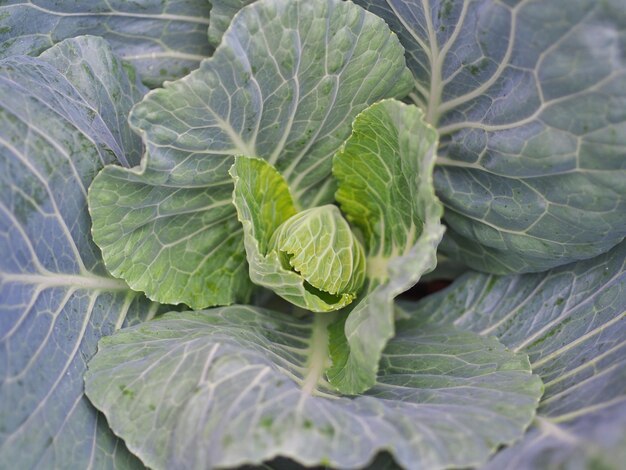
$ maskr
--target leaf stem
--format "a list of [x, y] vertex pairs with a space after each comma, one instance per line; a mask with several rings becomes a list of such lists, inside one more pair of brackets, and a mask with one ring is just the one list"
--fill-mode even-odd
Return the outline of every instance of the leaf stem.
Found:
[[318, 313], [313, 315], [312, 332], [308, 353], [309, 353], [302, 385], [302, 392], [307, 395], [315, 394], [326, 369], [330, 366], [329, 343], [329, 335], [328, 328], [337, 315], [330, 313]]

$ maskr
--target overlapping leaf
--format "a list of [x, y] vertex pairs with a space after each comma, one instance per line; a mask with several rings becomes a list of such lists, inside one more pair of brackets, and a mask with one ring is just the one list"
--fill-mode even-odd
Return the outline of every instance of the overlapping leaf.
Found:
[[[245, 157], [237, 157], [230, 173], [234, 182], [233, 202], [237, 210], [237, 215], [243, 226], [245, 251], [249, 266], [250, 279], [256, 284], [271, 290], [284, 299], [305, 310], [316, 312], [326, 312], [340, 309], [351, 303], [354, 298], [354, 292], [336, 295], [321, 291], [307, 282], [301, 270], [294, 269], [283, 262], [281, 253], [269, 245], [278, 228], [298, 214], [287, 183], [269, 163], [261, 159]], [[336, 272], [325, 272], [324, 281], [344, 275], [350, 277], [353, 265], [340, 266], [332, 266], [314, 255], [304, 252], [304, 259], [323, 265]], [[327, 232], [325, 237], [318, 245], [321, 249], [335, 254]], [[359, 277], [363, 280], [363, 265], [361, 263]], [[319, 232], [308, 239], [313, 240], [320, 238]], [[325, 208], [331, 208], [338, 213], [337, 207], [329, 205]], [[329, 229], [333, 226], [329, 224], [325, 229]], [[348, 231], [347, 223], [343, 221]]]
[[210, 5], [209, 0], [109, 0], [76, 1], [70, 2], [61, 0], [7, 0], [0, 5], [0, 57], [21, 54], [35, 55], [64, 39], [86, 34], [104, 37], [111, 45], [116, 54], [133, 64], [147, 84], [156, 86], [167, 80], [178, 78], [196, 67], [201, 60], [212, 52], [207, 37]]
[[143, 87], [128, 78], [124, 68], [103, 40], [95, 38], [78, 38], [61, 42], [37, 58], [18, 56], [0, 61], [0, 251], [0, 434], [0, 468], [132, 468], [139, 463], [110, 431], [105, 421], [83, 396], [83, 376], [87, 361], [95, 351], [98, 339], [123, 325], [154, 314], [157, 306], [106, 273], [98, 249], [89, 238], [90, 223], [86, 205], [87, 186], [105, 163], [136, 164], [140, 157], [141, 141], [127, 128], [126, 117], [129, 109], [144, 93]]
[[406, 469], [464, 467], [479, 464], [499, 445], [517, 439], [531, 419], [541, 391], [541, 382], [530, 373], [527, 357], [507, 351], [494, 338], [485, 338], [450, 327], [407, 329], [399, 332], [386, 348], [375, 388], [359, 397], [338, 397], [321, 376], [328, 360], [328, 324], [336, 313], [318, 314], [302, 319], [257, 308], [236, 306], [196, 312], [168, 314], [158, 320], [128, 328], [102, 340], [86, 376], [86, 392], [94, 404], [105, 413], [112, 428], [151, 469], [229, 467], [285, 456], [307, 465], [323, 464], [340, 468], [359, 468], [371, 461], [380, 450], [387, 450]]
[[223, 35], [237, 12], [244, 7], [258, 0], [211, 0], [211, 6], [209, 31], [209, 40], [216, 48], [220, 43]]
[[440, 222], [442, 207], [435, 195], [432, 180], [438, 133], [423, 121], [423, 114], [417, 107], [406, 105], [394, 100], [386, 100], [372, 106], [359, 115], [354, 122], [352, 135], [334, 158], [333, 172], [338, 182], [337, 199], [348, 220], [361, 230], [365, 240], [366, 253], [367, 283], [358, 303], [347, 317], [343, 316], [333, 328], [333, 365], [328, 373], [332, 384], [344, 393], [360, 393], [373, 385], [381, 354], [387, 342], [394, 334], [394, 297], [416, 284], [422, 274], [434, 268], [436, 264], [436, 251], [444, 230]]
[[90, 208], [94, 222], [94, 239], [102, 249], [105, 262], [112, 273], [125, 279], [133, 288], [145, 291], [150, 298], [169, 303], [183, 302], [196, 308], [245, 300], [250, 289], [241, 231], [231, 202], [232, 182], [227, 172], [236, 154], [267, 159], [284, 175], [301, 207], [327, 202], [332, 196], [332, 185], [329, 179], [332, 155], [349, 134], [351, 120], [369, 104], [382, 98], [405, 94], [410, 87], [410, 74], [405, 66], [402, 48], [381, 19], [352, 4], [335, 0], [315, 1], [262, 0], [240, 11], [213, 57], [190, 75], [148, 95], [131, 113], [131, 123], [143, 133], [148, 149], [142, 167], [131, 171], [109, 166], [95, 180], [90, 191]]
[[[344, 394], [362, 393], [374, 384], [381, 352], [394, 333], [394, 298], [417, 282], [421, 274], [433, 268], [436, 262], [436, 248], [444, 231], [440, 223], [442, 208], [434, 194], [432, 180], [437, 132], [423, 121], [423, 114], [418, 108], [393, 100], [384, 100], [371, 106], [357, 116], [353, 125], [353, 133], [334, 157], [333, 171], [338, 187], [336, 198], [345, 214], [364, 239], [365, 261], [358, 241], [358, 270], [366, 265], [366, 287], [360, 291], [363, 275], [359, 273], [359, 290], [342, 292], [326, 290], [305, 275], [307, 270], [292, 263], [302, 254], [315, 249], [309, 244], [313, 242], [329, 257], [305, 255], [324, 267], [323, 279], [329, 285], [342, 276], [353, 276], [355, 267], [350, 256], [338, 267], [332, 263], [339, 260], [338, 252], [353, 253], [352, 244], [356, 238], [335, 206], [328, 205], [298, 213], [286, 182], [270, 164], [260, 159], [238, 157], [231, 170], [235, 183], [234, 202], [243, 225], [251, 279], [303, 309], [319, 312], [342, 309], [357, 297], [358, 303], [353, 309], [342, 312], [333, 328], [332, 345], [333, 366], [328, 373], [332, 384]], [[326, 232], [336, 223], [326, 220], [315, 231], [305, 224], [304, 239], [292, 233], [288, 238], [289, 244], [299, 247], [286, 266], [279, 252], [271, 246], [281, 228], [295, 220], [296, 225], [330, 209], [343, 223], [342, 227], [352, 241], [339, 248], [338, 232]]]
[[446, 207], [446, 220], [450, 229], [444, 248], [477, 269], [497, 273], [539, 271], [603, 253], [621, 241], [626, 233], [626, 173], [624, 165], [626, 150], [626, 63], [623, 52], [626, 29], [626, 8], [623, 0], [562, 0], [546, 2], [539, 0], [498, 1], [494, 0], [435, 1], [405, 0], [356, 0], [360, 4], [384, 18], [398, 34], [407, 52], [407, 62], [415, 77], [414, 101], [426, 110], [428, 121], [437, 126], [441, 139], [435, 183], [439, 196]]
[[488, 468], [509, 469], [565, 468], [605, 463], [618, 462], [626, 434], [626, 241], [604, 255], [539, 274], [499, 277], [480, 274], [465, 275], [448, 289], [426, 299], [410, 310], [414, 320], [409, 323], [448, 324], [452, 321], [460, 327], [474, 331], [486, 337], [495, 335], [512, 350], [528, 353], [534, 373], [540, 374], [545, 384], [545, 392], [540, 404], [535, 425], [522, 442], [500, 452]]

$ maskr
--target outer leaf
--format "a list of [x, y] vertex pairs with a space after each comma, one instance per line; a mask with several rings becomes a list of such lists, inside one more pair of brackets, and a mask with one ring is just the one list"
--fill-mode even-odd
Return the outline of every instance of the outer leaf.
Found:
[[256, 1], [257, 0], [211, 0], [211, 9], [209, 29], [209, 40], [212, 45], [216, 47], [220, 44], [223, 35], [237, 12], [244, 7]]
[[149, 95], [133, 110], [130, 120], [143, 134], [149, 150], [141, 168], [131, 171], [109, 166], [96, 180], [90, 192], [90, 205], [94, 222], [94, 237], [111, 272], [154, 299], [169, 303], [183, 302], [195, 308], [244, 300], [250, 290], [241, 232], [231, 201], [232, 183], [228, 171], [235, 155], [266, 158], [284, 174], [300, 205], [318, 205], [331, 197], [331, 157], [348, 135], [351, 119], [367, 105], [382, 98], [406, 93], [410, 85], [410, 74], [404, 65], [403, 50], [382, 20], [352, 4], [333, 0], [263, 0], [238, 13], [215, 55], [189, 76]]
[[371, 461], [379, 450], [389, 450], [405, 469], [463, 467], [481, 463], [500, 444], [517, 438], [530, 420], [542, 389], [540, 381], [529, 373], [527, 358], [507, 351], [496, 340], [450, 328], [404, 330], [387, 346], [376, 386], [366, 395], [352, 398], [333, 396], [321, 376], [328, 358], [327, 323], [334, 314], [314, 315], [314, 322], [251, 307], [228, 307], [201, 312], [174, 314], [127, 329], [102, 340], [86, 376], [86, 392], [94, 404], [105, 413], [113, 429], [146, 464], [154, 469], [171, 468], [200, 469], [255, 464], [282, 454], [305, 465], [321, 464], [342, 468], [359, 468]]
[[328, 372], [330, 381], [344, 393], [360, 393], [373, 385], [381, 354], [387, 342], [394, 334], [394, 297], [416, 284], [422, 274], [433, 269], [436, 264], [436, 250], [444, 231], [440, 222], [442, 207], [434, 193], [432, 177], [437, 141], [437, 132], [423, 121], [423, 114], [416, 106], [409, 106], [393, 100], [387, 100], [370, 107], [356, 118], [351, 136], [334, 159], [333, 172], [338, 181], [337, 199], [348, 219], [363, 232], [365, 239], [368, 286], [359, 303], [346, 319], [342, 319], [333, 330], [333, 366]]
[[465, 275], [448, 289], [426, 299], [411, 310], [414, 318], [430, 318], [430, 323], [447, 324], [452, 320], [459, 326], [487, 336], [495, 335], [512, 350], [529, 354], [533, 371], [541, 376], [545, 384], [545, 393], [541, 401], [535, 426], [520, 443], [499, 453], [488, 468], [497, 469], [583, 468], [594, 463], [624, 462], [619, 460], [626, 434], [626, 241], [605, 255], [540, 274], [500, 277], [477, 274]]
[[101, 36], [108, 40], [116, 54], [133, 64], [148, 85], [160, 85], [163, 81], [178, 78], [196, 67], [201, 60], [212, 52], [206, 36], [210, 7], [209, 0], [102, 0], [77, 1], [49, 0], [4, 0], [0, 9], [0, 17], [3, 26], [0, 30], [0, 57], [21, 54], [35, 55], [64, 39], [86, 34]]
[[250, 278], [254, 283], [270, 289], [278, 295], [295, 305], [304, 309], [317, 312], [326, 312], [343, 308], [353, 300], [354, 295], [344, 295], [333, 298], [334, 302], [327, 302], [328, 299], [319, 292], [312, 292], [306, 285], [304, 277], [298, 273], [284, 267], [280, 258], [280, 253], [270, 247], [272, 236], [282, 224], [296, 215], [297, 209], [291, 196], [287, 182], [268, 162], [258, 158], [237, 157], [230, 173], [234, 182], [233, 202], [243, 227], [246, 255], [250, 267], [249, 272]]
[[90, 224], [86, 204], [86, 188], [97, 171], [106, 163], [133, 164], [139, 159], [141, 143], [128, 129], [125, 119], [130, 107], [142, 94], [142, 86], [129, 80], [122, 65], [102, 39], [89, 37], [67, 40], [51, 48], [38, 58], [18, 56], [0, 61], [0, 237], [0, 409], [0, 468], [131, 468], [140, 464], [109, 430], [103, 417], [97, 413], [83, 396], [83, 373], [100, 337], [111, 333], [120, 326], [154, 314], [157, 307], [119, 281], [107, 275], [97, 248], [89, 239]]
[[[215, 170], [214, 161], [210, 161], [207, 170], [201, 168], [188, 174], [189, 182], [177, 183], [175, 174], [137, 171], [115, 166], [106, 167], [95, 179], [89, 190], [89, 209], [92, 217], [94, 239], [103, 251], [103, 257], [109, 271], [115, 276], [126, 279], [133, 289], [146, 292], [148, 297], [161, 302], [174, 304], [183, 303], [195, 308], [218, 304], [229, 304], [236, 300], [248, 301], [252, 287], [248, 278], [244, 250], [240, 237], [240, 224], [234, 216], [232, 204], [232, 187], [229, 181], [211, 183]], [[231, 159], [224, 159], [219, 163], [225, 167], [222, 171], [227, 171]]]
[[441, 137], [435, 187], [446, 208], [446, 222], [450, 229], [444, 249], [477, 269], [497, 273], [539, 271], [603, 253], [621, 241], [626, 233], [626, 62], [622, 53], [626, 31], [626, 8], [623, 0], [516, 0], [508, 1], [486, 0], [388, 0], [356, 0], [371, 11], [383, 17], [398, 34], [407, 51], [408, 64], [415, 77], [414, 101], [425, 108], [428, 121], [437, 126]]

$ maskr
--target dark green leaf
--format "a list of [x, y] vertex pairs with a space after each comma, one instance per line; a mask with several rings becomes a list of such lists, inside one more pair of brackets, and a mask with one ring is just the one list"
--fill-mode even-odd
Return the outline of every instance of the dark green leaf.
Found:
[[81, 469], [94, 468], [132, 468], [140, 464], [110, 431], [104, 420], [83, 396], [83, 376], [87, 362], [95, 352], [97, 340], [123, 326], [154, 315], [158, 307], [107, 274], [97, 248], [90, 240], [90, 225], [86, 201], [87, 187], [96, 173], [107, 163], [135, 164], [140, 156], [141, 142], [127, 127], [126, 118], [129, 109], [142, 95], [143, 87], [129, 79], [122, 64], [102, 39], [87, 37], [64, 41], [48, 50], [39, 58], [17, 56], [0, 61], [0, 251], [0, 404], [0, 467], [20, 469], [37, 468]]
[[0, 57], [21, 54], [36, 55], [64, 39], [86, 34], [104, 37], [118, 56], [133, 64], [147, 84], [154, 86], [162, 84], [164, 80], [179, 78], [198, 66], [199, 61], [211, 54], [212, 50], [207, 39], [210, 5], [209, 0], [71, 0], [40, 0], [36, 1], [8, 0], [0, 4]]
[[543, 273], [501, 277], [479, 274], [469, 274], [462, 277], [448, 289], [425, 299], [414, 307], [403, 306], [414, 318], [410, 324], [449, 324], [452, 320], [459, 327], [477, 332], [485, 337], [496, 336], [513, 351], [528, 353], [534, 372], [540, 375], [545, 384], [545, 392], [540, 404], [535, 425], [522, 442], [498, 454], [491, 465], [493, 469], [575, 468], [583, 462], [591, 463], [603, 455], [607, 462], [615, 461], [626, 435], [626, 243], [622, 243], [605, 255]]
[[450, 229], [441, 248], [476, 269], [496, 273], [540, 271], [603, 253], [621, 241], [626, 233], [626, 66], [624, 55], [626, 28], [626, 5], [623, 0], [462, 0], [355, 0], [384, 19], [399, 36], [416, 83], [411, 98], [426, 111], [427, 121], [436, 126], [441, 138], [435, 180], [436, 191], [446, 207], [446, 223]]
[[322, 374], [329, 359], [327, 326], [334, 313], [317, 314], [301, 319], [257, 308], [234, 306], [198, 312], [175, 313], [121, 331], [102, 340], [86, 376], [86, 392], [94, 404], [105, 413], [112, 428], [147, 465], [156, 469], [174, 468], [199, 469], [261, 463], [280, 455], [308, 466], [320, 464], [341, 468], [359, 468], [369, 463], [381, 449], [389, 451], [406, 469], [460, 467], [480, 464], [500, 445], [518, 439], [532, 418], [542, 387], [537, 377], [530, 374], [527, 356], [506, 351], [496, 340], [448, 327], [407, 329], [399, 331], [383, 355], [376, 385], [365, 395], [354, 397], [335, 396]]

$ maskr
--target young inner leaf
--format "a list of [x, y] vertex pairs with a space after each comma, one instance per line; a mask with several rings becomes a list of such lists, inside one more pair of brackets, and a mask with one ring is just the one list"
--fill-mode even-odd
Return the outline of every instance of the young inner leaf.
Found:
[[299, 273], [314, 290], [324, 291], [336, 298], [345, 293], [356, 294], [363, 284], [365, 273], [365, 260], [364, 251], [337, 207], [332, 205], [327, 205], [300, 212], [287, 220], [275, 231], [268, 246], [277, 251], [283, 267]]

